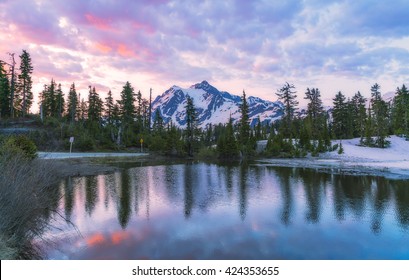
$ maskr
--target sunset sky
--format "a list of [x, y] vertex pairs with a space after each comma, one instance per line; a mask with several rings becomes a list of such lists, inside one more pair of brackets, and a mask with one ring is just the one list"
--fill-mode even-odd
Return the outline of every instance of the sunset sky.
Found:
[[[333, 1], [323, 0], [254, 1], [246, 0], [210, 1], [192, 0], [186, 1], [146, 0], [0, 0], [0, 59], [9, 62], [8, 52], [15, 52], [17, 59], [23, 48], [31, 54], [34, 70], [33, 78], [35, 97], [41, 91], [45, 83], [49, 83], [52, 77], [61, 84], [66, 95], [71, 82], [75, 82], [83, 97], [87, 95], [88, 85], [94, 85], [103, 99], [110, 88], [117, 99], [124, 83], [128, 81], [147, 98], [151, 86], [155, 96], [160, 94], [173, 85], [184, 87], [206, 80], [219, 89], [238, 95], [244, 88], [248, 94], [275, 101], [275, 92], [286, 82], [293, 83], [301, 100], [307, 87], [318, 87], [327, 105], [339, 89], [349, 97], [359, 90], [367, 97], [372, 84], [379, 83], [383, 93], [393, 91], [404, 83], [409, 84], [409, 0], [384, 1], [356, 0]], [[31, 111], [37, 111], [39, 107], [35, 104]]]

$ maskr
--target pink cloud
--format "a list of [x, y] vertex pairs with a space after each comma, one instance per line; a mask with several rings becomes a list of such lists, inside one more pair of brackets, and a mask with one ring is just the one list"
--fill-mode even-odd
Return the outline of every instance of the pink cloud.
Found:
[[106, 31], [113, 31], [113, 29], [111, 25], [111, 21], [107, 19], [101, 18], [97, 16], [96, 16], [89, 13], [85, 14], [85, 16], [86, 19], [90, 24], [98, 29]]
[[150, 25], [149, 23], [145, 23], [137, 21], [133, 21], [131, 24], [134, 29], [139, 30], [143, 30], [149, 34], [151, 34], [155, 33], [155, 29], [154, 26]]
[[124, 57], [134, 57], [137, 55], [132, 51], [124, 44], [119, 44], [117, 48], [117, 50], [118, 54]]
[[106, 54], [112, 51], [112, 47], [110, 47], [110, 46], [103, 43], [96, 43], [95, 45], [96, 49], [105, 54]]

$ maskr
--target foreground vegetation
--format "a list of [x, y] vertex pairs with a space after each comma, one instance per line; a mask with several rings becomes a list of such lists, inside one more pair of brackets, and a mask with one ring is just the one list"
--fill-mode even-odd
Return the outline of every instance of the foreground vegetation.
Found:
[[36, 247], [34, 242], [36, 238], [41, 238], [42, 233], [49, 227], [49, 220], [56, 211], [59, 200], [58, 188], [52, 187], [57, 181], [56, 173], [51, 163], [44, 161], [38, 161], [34, 159], [35, 155], [35, 147], [33, 143], [25, 137], [19, 136], [0, 141], [0, 248], [0, 259], [32, 259], [41, 258], [41, 251]]

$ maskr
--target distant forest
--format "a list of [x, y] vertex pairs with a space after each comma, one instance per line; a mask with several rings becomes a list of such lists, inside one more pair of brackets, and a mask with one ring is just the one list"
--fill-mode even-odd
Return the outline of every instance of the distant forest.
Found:
[[[112, 92], [108, 92], [105, 99], [101, 98], [95, 87], [90, 86], [87, 99], [81, 99], [73, 82], [67, 94], [63, 92], [59, 83], [52, 79], [39, 94], [40, 106], [40, 114], [29, 114], [33, 105], [32, 76], [34, 69], [29, 52], [23, 50], [20, 56], [20, 66], [16, 65], [14, 55], [10, 55], [10, 62], [0, 61], [0, 125], [5, 128], [24, 123], [32, 128], [28, 136], [42, 150], [67, 150], [69, 146], [69, 137], [75, 137], [74, 150], [80, 151], [99, 150], [147, 149], [164, 155], [230, 159], [252, 156], [256, 155], [256, 144], [258, 140], [268, 140], [262, 156], [281, 157], [304, 157], [309, 153], [314, 156], [323, 152], [337, 150], [342, 153], [342, 139], [360, 138], [360, 145], [384, 148], [388, 146], [388, 136], [393, 134], [409, 138], [409, 92], [405, 85], [398, 87], [392, 100], [387, 101], [382, 98], [380, 85], [375, 84], [370, 88], [371, 94], [368, 100], [359, 92], [349, 99], [340, 91], [334, 96], [332, 109], [325, 111], [323, 105], [319, 88], [307, 88], [303, 96], [308, 102], [306, 110], [301, 112], [298, 108], [297, 93], [293, 84], [286, 83], [275, 94], [283, 104], [284, 114], [282, 119], [270, 124], [263, 124], [259, 121], [255, 126], [251, 127], [249, 121], [249, 109], [244, 90], [240, 106], [241, 118], [235, 125], [231, 119], [227, 124], [209, 125], [205, 128], [199, 128], [196, 109], [192, 98], [188, 98], [186, 106], [186, 128], [182, 129], [171, 123], [165, 123], [159, 110], [152, 112], [151, 107], [152, 99], [151, 92], [148, 100], [142, 97], [141, 91], [136, 92], [130, 82], [126, 82], [121, 91], [119, 100], [114, 100]], [[333, 139], [341, 140], [335, 145], [330, 144]]]

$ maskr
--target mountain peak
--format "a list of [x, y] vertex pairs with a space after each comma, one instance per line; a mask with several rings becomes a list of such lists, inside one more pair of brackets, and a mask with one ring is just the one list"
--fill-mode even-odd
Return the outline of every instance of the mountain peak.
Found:
[[[186, 125], [185, 103], [188, 95], [194, 97], [194, 102], [198, 115], [199, 124], [202, 128], [209, 124], [227, 123], [230, 117], [235, 121], [240, 120], [240, 104], [241, 100], [240, 96], [233, 95], [224, 91], [220, 92], [218, 89], [211, 85], [205, 80], [201, 82], [193, 85], [187, 89], [174, 86], [162, 95], [157, 97], [152, 104], [153, 111], [159, 109], [165, 122], [172, 122], [181, 127]], [[263, 122], [270, 123], [276, 119], [281, 118], [283, 112], [280, 103], [263, 100], [260, 98], [249, 97], [249, 109], [250, 125], [254, 126], [259, 119]]]
[[201, 89], [205, 90], [205, 91], [209, 89], [214, 88], [213, 86], [209, 84], [206, 80], [204, 80], [200, 83], [198, 83], [191, 86], [190, 88], [195, 89]]
[[209, 84], [206, 80], [204, 80], [200, 83], [198, 83], [190, 87], [192, 89], [200, 89], [204, 91], [208, 94], [213, 95], [219, 95], [221, 94], [220, 91], [213, 86]]

